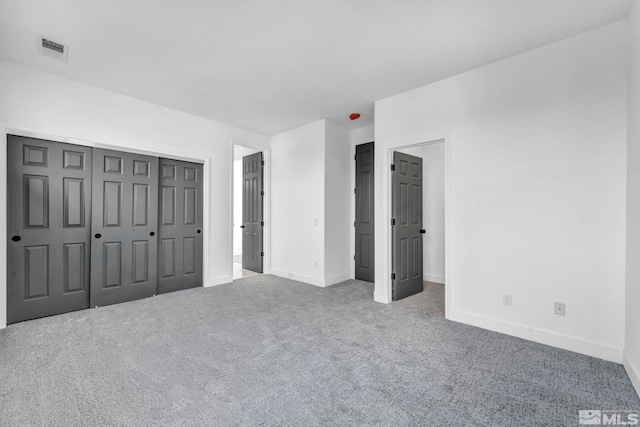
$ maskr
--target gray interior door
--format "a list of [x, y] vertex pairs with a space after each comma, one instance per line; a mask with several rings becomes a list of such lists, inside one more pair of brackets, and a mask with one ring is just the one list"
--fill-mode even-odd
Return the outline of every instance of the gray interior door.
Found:
[[242, 249], [242, 268], [261, 273], [263, 272], [263, 228], [264, 224], [263, 219], [263, 154], [261, 152], [243, 157], [243, 222], [241, 226], [243, 228]]
[[422, 159], [399, 152], [394, 152], [392, 179], [392, 282], [393, 289], [392, 299], [397, 300], [423, 291], [423, 249], [422, 186]]
[[160, 159], [159, 227], [158, 270], [158, 293], [165, 293], [195, 287], [202, 286], [202, 248], [203, 198], [202, 189], [203, 169], [201, 164], [197, 164], [167, 159]]
[[91, 252], [91, 283], [90, 306], [102, 306], [151, 296], [156, 293], [157, 255], [158, 177], [158, 158], [102, 149], [93, 149], [92, 239]]
[[375, 277], [374, 264], [374, 171], [374, 142], [369, 143], [356, 146], [356, 169], [355, 208], [355, 278], [359, 280], [373, 282]]
[[91, 149], [79, 146], [16, 136], [8, 136], [7, 247], [7, 319], [9, 323], [86, 308], [89, 303], [89, 285], [90, 213], [92, 168]]

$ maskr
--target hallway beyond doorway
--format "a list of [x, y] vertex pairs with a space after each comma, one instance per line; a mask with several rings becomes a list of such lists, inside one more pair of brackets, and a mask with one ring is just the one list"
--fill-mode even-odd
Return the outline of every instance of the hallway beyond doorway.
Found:
[[[242, 268], [242, 264], [236, 261], [236, 256], [234, 256], [233, 271], [233, 280], [249, 277], [261, 274], [248, 270]], [[241, 258], [241, 254], [239, 257]]]

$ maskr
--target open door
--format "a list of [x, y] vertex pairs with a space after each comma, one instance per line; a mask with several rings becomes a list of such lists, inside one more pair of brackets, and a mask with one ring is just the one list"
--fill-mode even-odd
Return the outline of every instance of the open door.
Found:
[[398, 152], [394, 152], [392, 172], [392, 299], [395, 301], [417, 293], [423, 291], [423, 237], [422, 198], [422, 158]]
[[242, 245], [242, 268], [256, 272], [263, 273], [263, 230], [264, 226], [263, 215], [263, 165], [264, 165], [262, 152], [243, 157], [243, 222], [241, 226], [243, 232]]
[[374, 262], [374, 201], [375, 195], [374, 188], [374, 142], [356, 145], [356, 160], [355, 217], [355, 278], [362, 281], [374, 282], [375, 273]]

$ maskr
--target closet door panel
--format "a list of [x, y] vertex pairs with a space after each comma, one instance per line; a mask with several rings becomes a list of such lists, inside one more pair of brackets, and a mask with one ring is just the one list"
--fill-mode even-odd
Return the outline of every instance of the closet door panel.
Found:
[[92, 206], [91, 306], [102, 306], [156, 295], [157, 279], [158, 170], [159, 159], [153, 157], [96, 148], [93, 152], [93, 162], [94, 166]]
[[89, 283], [90, 211], [92, 171], [91, 148], [31, 138], [9, 135], [7, 139], [8, 154], [7, 229], [7, 319], [10, 323], [87, 308], [89, 303]]
[[203, 170], [202, 165], [168, 159], [160, 159], [160, 165], [161, 175], [160, 180], [159, 203], [161, 220], [159, 228], [160, 247], [158, 257], [159, 264], [158, 293], [165, 293], [195, 287], [202, 286], [202, 259], [203, 185], [202, 178]]

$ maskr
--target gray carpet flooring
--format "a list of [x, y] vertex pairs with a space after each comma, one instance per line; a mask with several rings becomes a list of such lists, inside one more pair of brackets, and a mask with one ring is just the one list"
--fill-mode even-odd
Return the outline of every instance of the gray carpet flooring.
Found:
[[325, 289], [262, 274], [213, 288], [199, 288], [128, 303], [76, 312], [12, 325], [0, 332], [0, 426], [146, 426], [161, 425], [184, 426], [524, 426], [577, 426], [579, 409], [640, 410], [640, 402], [621, 365], [604, 361], [445, 320], [437, 304], [420, 304], [442, 297], [439, 285], [428, 285], [427, 292], [389, 306], [372, 302], [373, 285], [353, 280]]
[[445, 314], [445, 298], [444, 285], [432, 282], [423, 282], [423, 292], [411, 296], [392, 303], [395, 307], [399, 307], [415, 309], [423, 313], [433, 317], [439, 317], [444, 318]]

